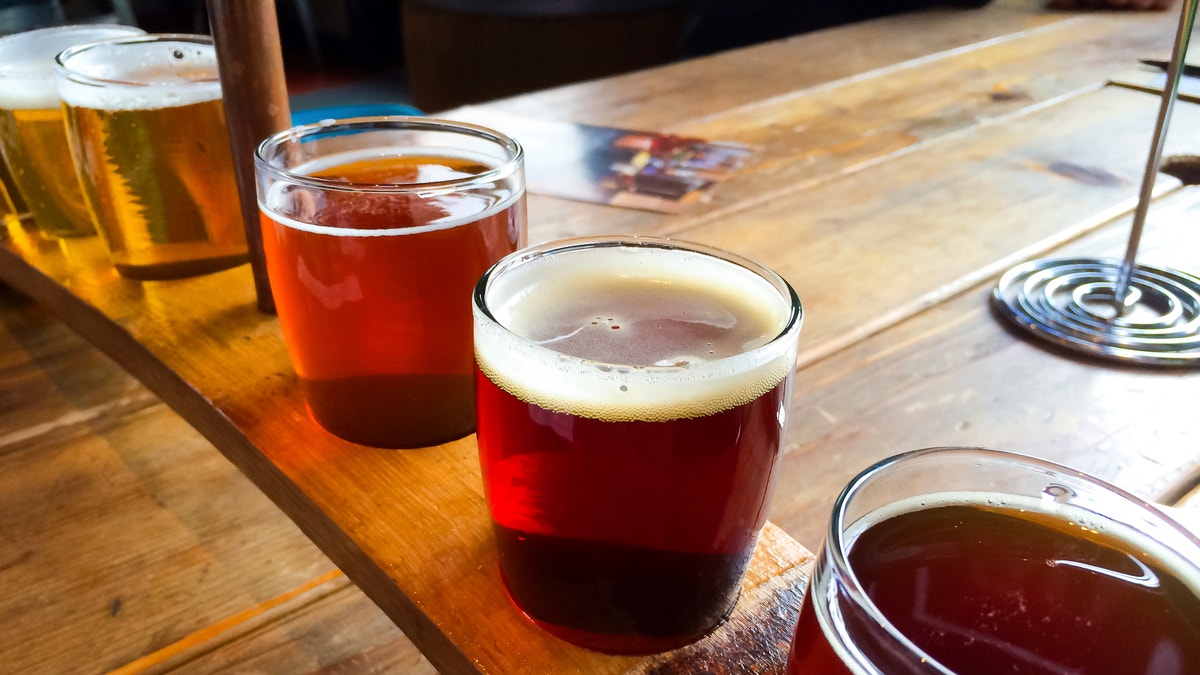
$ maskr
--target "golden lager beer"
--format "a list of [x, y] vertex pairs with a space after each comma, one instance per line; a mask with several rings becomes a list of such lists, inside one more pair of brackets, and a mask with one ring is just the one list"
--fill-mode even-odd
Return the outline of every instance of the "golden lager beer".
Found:
[[6, 164], [3, 160], [3, 153], [0, 151], [0, 192], [3, 192], [4, 197], [0, 199], [0, 207], [8, 208], [12, 214], [20, 215], [22, 218], [28, 216], [24, 201], [16, 187]]
[[68, 146], [61, 104], [54, 82], [54, 58], [57, 53], [74, 45], [111, 37], [144, 34], [140, 29], [111, 25], [48, 28], [21, 33], [0, 39], [0, 147], [14, 184], [45, 235], [56, 237], [80, 236], [94, 233], [94, 227], [85, 204]]
[[64, 52], [58, 56], [57, 78], [76, 164], [93, 216], [118, 272], [129, 279], [162, 279], [189, 276], [227, 268], [246, 262], [248, 254], [212, 39], [205, 36], [165, 35], [132, 37], [85, 45]]
[[[14, 203], [7, 186], [7, 181], [0, 181], [0, 227], [0, 240], [4, 239], [8, 237], [8, 228], [19, 223], [20, 213]], [[1, 170], [0, 174], [4, 174]]]

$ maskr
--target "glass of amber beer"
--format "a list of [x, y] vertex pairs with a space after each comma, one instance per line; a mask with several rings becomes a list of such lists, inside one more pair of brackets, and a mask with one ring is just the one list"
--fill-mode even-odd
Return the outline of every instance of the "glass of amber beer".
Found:
[[474, 294], [478, 446], [503, 579], [511, 599], [537, 625], [568, 642], [606, 653], [641, 654], [664, 651], [695, 641], [716, 627], [731, 611], [766, 512], [781, 451], [803, 310], [793, 289], [773, 271], [734, 254], [691, 243], [633, 236], [564, 240], [526, 249], [504, 259], [481, 277]]
[[126, 278], [149, 280], [177, 278], [221, 270], [247, 262], [248, 253], [220, 87], [215, 50], [210, 37], [196, 35], [149, 35], [112, 39], [73, 47], [57, 55], [56, 82], [64, 105], [71, 147], [87, 201], [116, 270]]
[[1200, 540], [1157, 510], [1121, 490], [1069, 468], [1014, 454], [974, 448], [932, 448], [896, 456], [874, 465], [852, 480], [836, 501], [826, 540], [819, 554], [801, 610], [787, 671], [789, 675], [823, 674], [1010, 673], [1046, 675], [1136, 674], [1175, 675], [1200, 672]]
[[257, 184], [267, 270], [286, 345], [312, 415], [321, 426], [341, 438], [374, 447], [407, 448], [433, 445], [467, 435], [474, 429], [470, 292], [487, 267], [525, 244], [524, 152], [514, 140], [483, 127], [428, 118], [382, 116], [327, 121], [295, 127], [265, 139], [256, 152]]
[[115, 25], [81, 25], [40, 29], [0, 38], [0, 150], [17, 191], [33, 215], [42, 234], [52, 238], [90, 235], [95, 233], [70, 152], [61, 101], [55, 86], [55, 56], [63, 50], [82, 43], [114, 37], [144, 34], [137, 28]]

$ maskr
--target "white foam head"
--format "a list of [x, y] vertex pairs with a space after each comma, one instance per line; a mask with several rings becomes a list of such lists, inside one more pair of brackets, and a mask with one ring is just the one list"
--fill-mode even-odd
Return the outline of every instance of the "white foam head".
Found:
[[113, 25], [78, 25], [42, 29], [16, 34], [0, 39], [0, 108], [12, 110], [34, 110], [57, 109], [60, 105], [54, 79], [55, 56], [64, 50], [79, 44], [123, 36], [143, 35], [145, 31], [132, 27]]
[[[801, 319], [799, 306], [787, 284], [764, 267], [761, 273], [698, 250], [642, 246], [607, 246], [562, 250], [535, 258], [522, 251], [499, 263], [485, 278], [484, 300], [488, 312], [481, 309], [478, 295], [475, 304], [475, 354], [481, 369], [496, 385], [522, 400], [550, 410], [612, 421], [646, 420], [661, 421], [712, 414], [754, 400], [779, 384], [794, 369]], [[757, 345], [741, 353], [710, 360], [688, 357], [678, 366], [633, 366], [598, 362], [561, 353], [529, 340], [528, 322], [536, 322], [545, 309], [587, 289], [577, 287], [582, 279], [598, 277], [643, 279], [650, 283], [686, 284], [707, 295], [753, 308], [752, 313], [764, 315], [777, 330]], [[508, 261], [524, 259], [520, 264], [508, 265]]]
[[222, 98], [216, 52], [212, 44], [163, 36], [158, 39], [147, 38], [143, 39], [108, 41], [68, 51], [59, 58], [56, 77], [58, 96], [70, 106], [104, 110], [148, 110], [183, 106]]

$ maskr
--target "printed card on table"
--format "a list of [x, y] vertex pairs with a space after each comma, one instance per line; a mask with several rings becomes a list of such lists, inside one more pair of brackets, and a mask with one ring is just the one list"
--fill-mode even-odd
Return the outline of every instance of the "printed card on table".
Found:
[[454, 112], [455, 119], [487, 126], [515, 138], [526, 150], [527, 192], [569, 199], [668, 213], [679, 212], [689, 205], [706, 199], [714, 185], [728, 178], [747, 162], [755, 150], [747, 145], [653, 132], [531, 119], [468, 107]]

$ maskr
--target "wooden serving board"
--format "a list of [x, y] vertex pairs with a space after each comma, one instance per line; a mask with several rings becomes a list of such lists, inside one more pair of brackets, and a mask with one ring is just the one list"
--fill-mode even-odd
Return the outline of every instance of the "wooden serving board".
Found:
[[[343, 442], [319, 428], [308, 416], [283, 346], [276, 317], [257, 312], [248, 267], [175, 282], [130, 282], [114, 274], [96, 237], [49, 247], [30, 232], [11, 231], [8, 246], [0, 247], [0, 279], [42, 302], [61, 320], [111, 356], [197, 429], [302, 529], [341, 570], [378, 605], [442, 673], [571, 672], [615, 673], [668, 667], [672, 657], [648, 659], [603, 656], [551, 638], [524, 619], [507, 598], [500, 582], [473, 436], [440, 446], [410, 451], [381, 450]], [[811, 554], [780, 530], [771, 525], [764, 530], [734, 618], [702, 642], [680, 653], [719, 662], [718, 654], [735, 654], [735, 646], [781, 664]], [[132, 542], [113, 541], [117, 550], [132, 548]]]
[[[17, 227], [0, 248], [0, 279], [40, 302], [41, 311], [4, 297], [0, 338], [0, 476], [0, 580], [27, 591], [6, 596], [0, 615], [32, 639], [0, 640], [2, 662], [35, 668], [57, 645], [65, 655], [56, 672], [88, 664], [152, 671], [437, 669], [444, 673], [780, 672], [798, 598], [835, 494], [855, 472], [882, 456], [926, 445], [966, 444], [1029, 452], [1088, 470], [1148, 498], [1170, 502], [1194, 485], [1200, 467], [1191, 420], [1197, 374], [1108, 366], [1064, 356], [1010, 333], [988, 313], [988, 295], [999, 274], [1024, 259], [1052, 255], [1120, 255], [1148, 146], [1158, 98], [1105, 82], [1170, 39], [1175, 18], [1168, 13], [1042, 14], [1040, 0], [996, 0], [984, 10], [936, 11], [860, 24], [617, 78], [568, 86], [483, 106], [499, 114], [691, 134], [759, 145], [757, 160], [683, 215], [669, 216], [530, 195], [531, 242], [573, 234], [620, 233], [671, 235], [726, 248], [773, 266], [798, 288], [806, 311], [789, 438], [770, 518], [733, 620], [692, 648], [650, 659], [604, 657], [549, 638], [522, 618], [501, 590], [473, 438], [413, 451], [376, 450], [340, 441], [317, 427], [306, 413], [275, 319], [258, 312], [248, 268], [170, 282], [129, 282], [114, 274], [97, 239], [50, 244]], [[1162, 176], [1144, 251], [1150, 260], [1197, 271], [1194, 189]], [[1200, 106], [1179, 104], [1166, 151], [1194, 155], [1200, 147]], [[81, 550], [109, 555], [118, 567], [89, 567]], [[331, 628], [344, 623], [361, 628], [353, 649]], [[66, 336], [52, 315], [115, 361]], [[417, 658], [392, 623], [429, 658]]]

